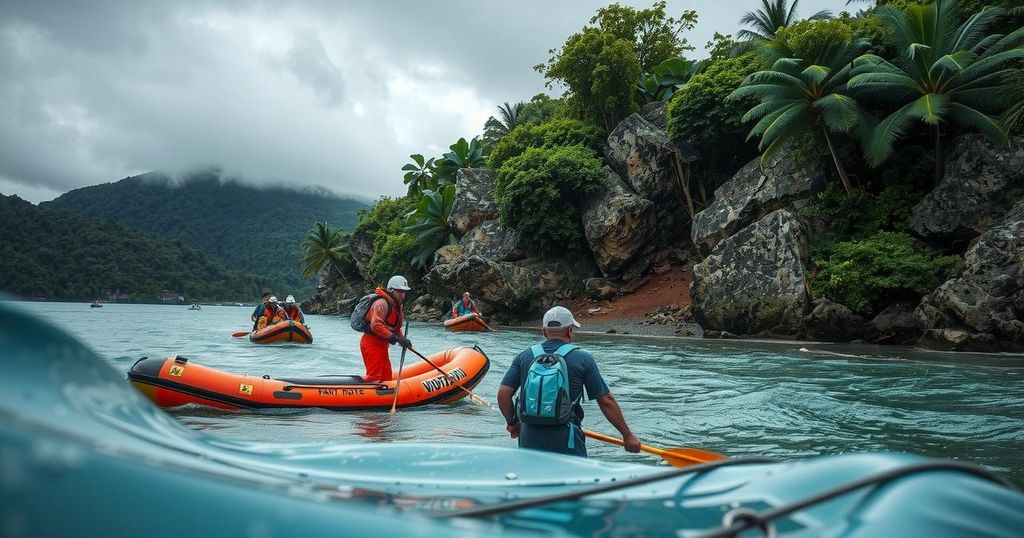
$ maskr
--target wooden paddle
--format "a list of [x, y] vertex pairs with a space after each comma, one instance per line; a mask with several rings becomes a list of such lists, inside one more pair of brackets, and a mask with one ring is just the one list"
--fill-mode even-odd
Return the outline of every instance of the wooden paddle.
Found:
[[410, 347], [408, 349], [451, 381], [453, 385], [467, 393], [470, 397], [471, 401], [490, 407], [490, 404], [485, 400], [474, 394], [473, 392], [459, 384], [457, 380], [453, 378], [446, 372], [441, 369], [421, 353]]
[[241, 332], [236, 332], [232, 334], [232, 338], [233, 337], [237, 338], [246, 336], [250, 334], [250, 332], [248, 331], [239, 331]]
[[[402, 370], [404, 366], [404, 361], [407, 349], [404, 346], [401, 354], [400, 365], [397, 378], [396, 377], [395, 391], [393, 399], [393, 403], [390, 412], [392, 414], [396, 413], [396, 409], [397, 401], [401, 384], [401, 380]], [[408, 336], [409, 322], [406, 320], [404, 335], [407, 339]]]
[[[663, 458], [669, 464], [676, 467], [681, 467], [713, 461], [727, 459], [724, 455], [692, 448], [682, 447], [663, 449], [653, 447], [641, 444], [640, 449], [645, 452], [657, 455]], [[584, 429], [584, 434], [588, 437], [621, 446], [625, 445], [621, 439], [620, 439]]]
[[491, 326], [484, 321], [483, 317], [478, 314], [474, 314], [479, 322], [486, 328], [490, 331], [493, 332], [500, 332], [496, 329]]

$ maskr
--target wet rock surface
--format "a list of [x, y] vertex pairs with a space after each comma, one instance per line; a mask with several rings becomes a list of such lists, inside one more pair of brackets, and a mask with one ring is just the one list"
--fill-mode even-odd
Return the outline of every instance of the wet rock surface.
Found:
[[607, 186], [603, 191], [587, 198], [582, 207], [582, 219], [585, 236], [599, 268], [605, 277], [621, 273], [648, 244], [658, 231], [653, 202], [636, 195], [615, 172], [609, 171]]

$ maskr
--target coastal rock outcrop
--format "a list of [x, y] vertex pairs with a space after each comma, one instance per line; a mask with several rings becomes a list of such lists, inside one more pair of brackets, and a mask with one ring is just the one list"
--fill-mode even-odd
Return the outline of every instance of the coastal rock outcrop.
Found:
[[553, 302], [567, 298], [572, 288], [580, 288], [586, 279], [595, 276], [596, 267], [584, 260], [573, 260], [532, 258], [511, 262], [494, 261], [478, 255], [463, 255], [447, 263], [435, 263], [423, 279], [425, 290], [436, 297], [449, 297], [453, 290], [471, 289], [475, 297], [485, 310], [510, 312], [521, 314], [535, 311]]
[[864, 323], [863, 318], [844, 305], [832, 301], [826, 298], [820, 298], [813, 302], [811, 312], [799, 321], [798, 331], [802, 338], [810, 340], [843, 342], [858, 338], [862, 331]]
[[801, 164], [786, 151], [781, 151], [762, 165], [759, 159], [754, 159], [746, 165], [729, 180], [716, 189], [713, 202], [694, 217], [691, 233], [692, 240], [702, 253], [709, 253], [719, 242], [768, 213], [787, 206], [797, 200], [809, 198], [821, 190], [829, 176], [825, 161], [818, 159], [806, 164]]
[[915, 304], [906, 302], [897, 302], [886, 307], [865, 325], [863, 337], [866, 341], [882, 344], [892, 345], [911, 344], [915, 342], [922, 332], [918, 328], [914, 312]]
[[[992, 335], [1004, 348], [1017, 349], [1024, 347], [1024, 322], [1021, 318], [1024, 311], [1024, 201], [1019, 201], [1001, 222], [989, 229], [972, 242], [953, 270], [953, 276], [924, 298], [915, 312], [919, 328], [926, 333], [920, 344], [943, 348], [964, 349], [989, 347], [989, 337], [965, 338], [956, 331], [962, 331], [972, 335]], [[940, 343], [948, 339], [947, 346]]]
[[942, 181], [912, 209], [911, 231], [925, 239], [935, 241], [969, 241], [999, 221], [1018, 196], [1013, 196], [1014, 190], [1024, 188], [1024, 137], [1015, 137], [1009, 147], [996, 143], [979, 134], [967, 134], [957, 138], [951, 147]]
[[720, 242], [709, 256], [693, 267], [693, 282], [690, 289], [693, 310], [696, 320], [706, 329], [742, 334], [752, 334], [767, 331], [777, 334], [794, 334], [798, 323], [807, 311], [809, 302], [806, 280], [807, 236], [803, 226], [790, 210], [780, 209], [769, 214], [730, 237]]
[[615, 172], [610, 171], [606, 189], [588, 198], [584, 203], [582, 209], [582, 220], [586, 238], [599, 268], [604, 276], [608, 277], [618, 273], [628, 266], [637, 254], [646, 247], [657, 231], [657, 223], [652, 202], [636, 195]]
[[518, 232], [502, 226], [497, 219], [485, 221], [465, 234], [461, 240], [461, 244], [466, 255], [473, 256], [478, 256], [495, 261], [513, 261], [521, 259], [528, 255], [527, 251], [521, 243]]
[[488, 169], [465, 168], [457, 170], [456, 179], [456, 192], [449, 223], [459, 235], [465, 234], [471, 229], [487, 220], [496, 218], [498, 214], [498, 208], [493, 196], [493, 190], [496, 177], [495, 172]]
[[667, 127], [668, 122], [667, 111], [668, 103], [665, 101], [654, 101], [643, 106], [641, 110], [641, 116], [664, 131]]
[[663, 232], [662, 242], [671, 242], [679, 230], [684, 230], [688, 220], [686, 214], [685, 199], [677, 166], [677, 161], [684, 174], [690, 165], [700, 159], [699, 153], [690, 145], [673, 143], [667, 136], [664, 130], [638, 114], [632, 114], [617, 125], [608, 138], [606, 157], [611, 166], [639, 196], [654, 203], [656, 217], [660, 224], [659, 231]]

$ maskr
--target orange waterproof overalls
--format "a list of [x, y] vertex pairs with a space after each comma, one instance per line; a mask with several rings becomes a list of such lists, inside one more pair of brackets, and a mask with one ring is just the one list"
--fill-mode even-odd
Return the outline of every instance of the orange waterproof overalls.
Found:
[[401, 329], [404, 318], [403, 304], [396, 302], [383, 288], [376, 288], [375, 293], [384, 299], [375, 301], [367, 313], [366, 320], [371, 332], [364, 333], [360, 343], [360, 348], [366, 370], [364, 380], [373, 382], [378, 381], [384, 381], [392, 379], [392, 370], [388, 350], [390, 345], [389, 340], [392, 336], [403, 336]]

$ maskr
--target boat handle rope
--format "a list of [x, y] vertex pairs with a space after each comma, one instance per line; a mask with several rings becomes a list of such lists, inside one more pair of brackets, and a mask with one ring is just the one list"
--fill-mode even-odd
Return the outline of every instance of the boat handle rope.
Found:
[[696, 536], [694, 538], [721, 538], [734, 537], [749, 529], [760, 528], [768, 538], [774, 538], [775, 533], [772, 521], [819, 503], [824, 502], [865, 487], [873, 485], [882, 485], [908, 475], [930, 471], [956, 471], [976, 476], [998, 484], [1016, 492], [1018, 488], [1009, 481], [979, 466], [962, 462], [942, 460], [913, 464], [880, 473], [833, 488], [780, 507], [759, 512], [753, 510], [740, 508], [731, 511], [723, 517], [722, 527]]
[[479, 517], [496, 515], [563, 501], [574, 500], [589, 496], [647, 484], [690, 474], [706, 472], [721, 467], [748, 464], [778, 463], [778, 459], [758, 456], [733, 458], [675, 469], [664, 472], [563, 493], [518, 500], [486, 506], [447, 512], [436, 512], [428, 515], [441, 518], [464, 517]]

